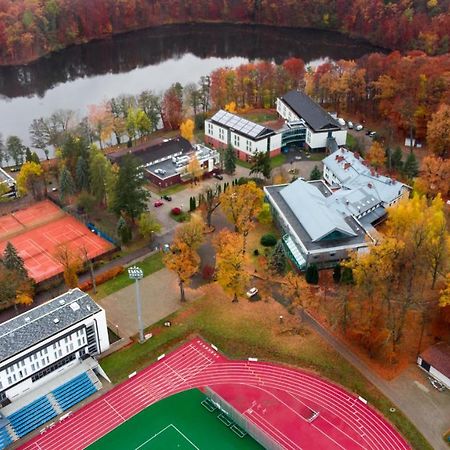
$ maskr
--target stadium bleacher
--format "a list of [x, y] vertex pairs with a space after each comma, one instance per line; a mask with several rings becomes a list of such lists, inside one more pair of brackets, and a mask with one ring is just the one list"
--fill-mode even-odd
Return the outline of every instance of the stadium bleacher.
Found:
[[81, 374], [52, 391], [52, 393], [63, 411], [78, 403], [94, 393], [97, 389], [92, 382], [86, 373]]
[[6, 428], [2, 427], [1, 429], [0, 427], [0, 450], [2, 450], [12, 443], [12, 440], [7, 431]]

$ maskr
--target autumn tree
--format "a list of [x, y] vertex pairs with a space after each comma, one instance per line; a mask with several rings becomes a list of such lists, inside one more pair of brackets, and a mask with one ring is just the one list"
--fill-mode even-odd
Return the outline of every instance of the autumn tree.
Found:
[[209, 187], [203, 192], [204, 200], [203, 204], [206, 211], [206, 223], [209, 230], [212, 226], [212, 215], [220, 205], [220, 190], [218, 184], [213, 187]]
[[103, 102], [99, 105], [88, 105], [88, 121], [95, 133], [100, 145], [100, 148], [103, 149], [103, 143], [109, 141], [113, 132], [113, 116], [108, 102]]
[[371, 166], [377, 169], [384, 166], [386, 159], [385, 151], [379, 142], [374, 141], [366, 154], [365, 158]]
[[73, 251], [65, 244], [61, 244], [56, 248], [54, 256], [55, 258], [63, 268], [63, 275], [66, 286], [70, 289], [77, 287], [78, 283], [78, 274], [82, 267], [82, 261], [80, 258], [80, 256]]
[[144, 239], [148, 239], [153, 240], [155, 236], [155, 234], [160, 232], [162, 228], [160, 223], [158, 222], [153, 214], [149, 212], [142, 212], [137, 221], [138, 225], [139, 232]]
[[180, 292], [180, 298], [181, 302], [186, 302], [185, 293], [185, 287], [189, 282], [190, 278], [198, 271], [200, 260], [200, 258], [195, 250], [191, 249], [187, 244], [177, 239], [172, 243], [168, 252], [163, 257], [163, 261], [166, 267], [177, 275]]
[[112, 166], [110, 162], [100, 150], [94, 148], [91, 152], [89, 159], [89, 171], [90, 191], [98, 203], [110, 203], [111, 197], [114, 189], [115, 179]]
[[175, 231], [175, 240], [176, 240], [185, 244], [192, 250], [197, 250], [202, 243], [204, 239], [204, 234], [205, 225], [202, 218], [196, 214], [192, 214], [190, 221], [179, 225]]
[[33, 162], [27, 162], [22, 165], [21, 169], [17, 178], [17, 184], [20, 194], [24, 195], [30, 192], [34, 199], [39, 199], [43, 196], [45, 189], [45, 183], [44, 172], [41, 165], [37, 163]]
[[243, 236], [243, 245], [242, 249], [245, 254], [246, 240], [250, 231], [255, 225], [254, 221], [257, 217], [262, 207], [264, 194], [262, 190], [256, 186], [255, 182], [250, 182], [245, 184], [236, 186], [223, 192], [220, 197], [221, 207], [228, 220], [234, 225], [234, 230]]
[[179, 83], [175, 83], [165, 92], [162, 103], [162, 118], [164, 125], [166, 129], [174, 130], [179, 129], [182, 119], [182, 96], [183, 88]]
[[192, 142], [194, 135], [194, 122], [192, 119], [188, 119], [180, 124], [180, 133], [182, 137], [191, 142]]
[[227, 292], [233, 294], [233, 302], [238, 302], [238, 296], [243, 294], [250, 277], [245, 270], [245, 257], [242, 249], [244, 245], [243, 236], [237, 233], [236, 234], [224, 228], [216, 237], [213, 242], [216, 252], [216, 274], [219, 285]]
[[204, 170], [201, 165], [196, 156], [197, 155], [193, 155], [190, 160], [186, 168], [186, 172], [190, 175], [192, 183], [196, 184], [198, 179], [202, 176]]
[[268, 225], [272, 223], [272, 214], [270, 206], [268, 203], [263, 203], [262, 207], [257, 217], [259, 223]]
[[450, 105], [446, 104], [441, 104], [437, 112], [432, 115], [431, 119], [428, 123], [427, 132], [427, 142], [430, 148], [436, 156], [446, 158], [449, 154], [450, 150]]
[[440, 292], [439, 302], [439, 306], [442, 308], [450, 306], [450, 271], [448, 274], [447, 272], [445, 286]]
[[281, 290], [284, 296], [291, 301], [293, 305], [300, 307], [301, 317], [303, 320], [304, 310], [310, 303], [309, 289], [306, 282], [305, 282], [304, 278], [293, 272], [288, 272], [283, 278], [281, 282]]
[[450, 195], [450, 160], [437, 157], [433, 155], [429, 155], [424, 158], [421, 165], [420, 174], [415, 183], [415, 189], [421, 193], [427, 195], [427, 197], [433, 198], [440, 193], [444, 198], [448, 198]]

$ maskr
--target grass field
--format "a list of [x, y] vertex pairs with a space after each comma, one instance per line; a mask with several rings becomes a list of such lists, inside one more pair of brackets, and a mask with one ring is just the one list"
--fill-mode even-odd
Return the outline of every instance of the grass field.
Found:
[[[134, 281], [130, 279], [126, 270], [116, 277], [102, 284], [97, 287], [97, 294], [92, 296], [97, 300], [103, 298], [133, 283]], [[162, 257], [162, 253], [155, 253], [142, 261], [135, 264], [143, 270], [145, 276], [149, 275], [163, 268]]]
[[217, 450], [244, 450], [263, 449], [260, 445], [247, 435], [241, 439], [217, 418], [218, 412], [210, 412], [201, 405], [201, 401], [206, 397], [200, 390], [189, 390], [165, 399], [147, 408], [106, 435], [87, 448], [91, 450], [165, 450], [172, 449], [187, 450], [213, 448]]
[[[395, 406], [371, 384], [351, 365], [323, 341], [321, 337], [304, 327], [299, 326], [297, 318], [288, 314], [282, 305], [274, 301], [249, 302], [242, 299], [237, 303], [231, 303], [231, 298], [225, 296], [220, 288], [214, 284], [209, 287], [206, 295], [188, 304], [177, 312], [146, 330], [153, 333], [153, 338], [142, 344], [135, 344], [102, 359], [101, 365], [114, 383], [126, 379], [129, 373], [144, 368], [156, 359], [158, 355], [168, 352], [190, 336], [198, 334], [218, 346], [220, 350], [230, 357], [241, 359], [253, 356], [261, 359], [283, 363], [312, 370], [342, 385], [365, 398], [395, 424], [400, 431], [416, 449], [431, 450], [432, 448], [418, 431], [400, 411], [393, 414], [388, 410]], [[169, 328], [162, 326], [164, 320], [171, 320], [173, 326]], [[280, 325], [278, 319], [279, 315], [284, 315], [284, 323]]]

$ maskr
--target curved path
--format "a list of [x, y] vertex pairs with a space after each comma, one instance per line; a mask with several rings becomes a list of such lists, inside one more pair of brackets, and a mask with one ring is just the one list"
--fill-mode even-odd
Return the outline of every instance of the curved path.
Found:
[[397, 431], [379, 414], [358, 398], [338, 386], [305, 372], [274, 364], [254, 361], [232, 361], [217, 352], [201, 339], [194, 339], [92, 402], [20, 448], [30, 450], [72, 450], [84, 448], [148, 406], [166, 397], [187, 389], [208, 387], [246, 417], [252, 426], [260, 429], [283, 449], [344, 449], [348, 450], [369, 449], [403, 450], [411, 448]]

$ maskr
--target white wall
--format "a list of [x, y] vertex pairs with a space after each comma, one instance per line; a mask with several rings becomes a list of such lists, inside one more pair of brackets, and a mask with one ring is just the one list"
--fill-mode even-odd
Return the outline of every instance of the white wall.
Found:
[[[102, 308], [101, 311], [79, 323], [73, 325], [60, 332], [61, 338], [45, 346], [45, 342], [50, 342], [55, 340], [55, 335], [49, 338], [40, 342], [3, 362], [0, 367], [0, 390], [5, 390], [7, 397], [11, 399], [20, 395], [29, 389], [34, 388], [45, 383], [50, 379], [55, 377], [61, 372], [78, 363], [79, 351], [83, 349], [87, 350], [87, 343], [86, 330], [84, 327], [79, 330], [75, 330], [81, 326], [88, 327], [94, 323], [94, 317], [97, 323], [98, 338], [100, 346], [99, 351], [102, 352], [109, 348], [109, 342], [105, 312]], [[68, 363], [56, 370], [36, 381], [32, 382], [31, 375], [60, 360], [73, 352], [77, 352], [75, 360]], [[8, 365], [14, 361], [14, 365], [7, 368]], [[70, 335], [62, 337], [68, 333]], [[22, 378], [23, 382], [19, 382]]]
[[284, 119], [288, 121], [297, 121], [301, 118], [293, 112], [281, 99], [277, 98], [276, 105], [278, 114]]
[[[315, 133], [307, 127], [307, 132], [306, 141], [309, 146], [313, 149], [324, 148], [327, 146], [328, 132]], [[346, 142], [347, 130], [341, 130], [332, 132], [332, 137], [334, 137], [338, 146], [345, 145]]]
[[213, 138], [225, 144], [227, 144], [228, 135], [228, 131], [226, 128], [222, 127], [208, 120], [206, 120], [205, 123], [205, 135]]

